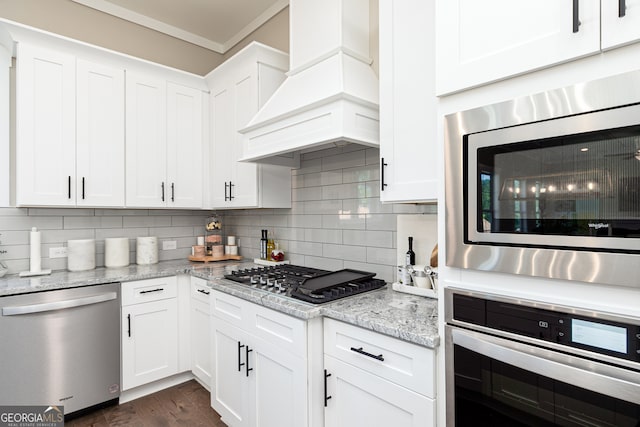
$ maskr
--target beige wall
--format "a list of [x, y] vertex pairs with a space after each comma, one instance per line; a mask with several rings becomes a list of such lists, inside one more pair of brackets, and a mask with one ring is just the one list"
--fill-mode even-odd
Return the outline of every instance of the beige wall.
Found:
[[[205, 75], [254, 40], [284, 51], [289, 52], [289, 7], [284, 9], [263, 25], [223, 55], [82, 5], [69, 0], [0, 0], [0, 17], [116, 51], [201, 75]], [[370, 0], [370, 27], [371, 33], [370, 48], [374, 71], [378, 73], [378, 0]]]
[[224, 59], [228, 59], [252, 41], [257, 41], [285, 52], [289, 52], [289, 8], [287, 7], [280, 12], [262, 26], [256, 30], [224, 54]]
[[[205, 75], [225, 60], [229, 55], [223, 55], [172, 37], [68, 0], [0, 0], [0, 17], [99, 46], [200, 75]], [[288, 7], [241, 42], [242, 47], [254, 39], [288, 52]]]

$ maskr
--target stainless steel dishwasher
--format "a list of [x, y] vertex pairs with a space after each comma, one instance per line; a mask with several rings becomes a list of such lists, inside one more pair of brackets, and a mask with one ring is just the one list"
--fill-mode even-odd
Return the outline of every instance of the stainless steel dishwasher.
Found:
[[0, 298], [0, 402], [4, 405], [64, 405], [65, 415], [83, 409], [117, 399], [120, 393], [120, 283], [107, 284], [10, 296]]

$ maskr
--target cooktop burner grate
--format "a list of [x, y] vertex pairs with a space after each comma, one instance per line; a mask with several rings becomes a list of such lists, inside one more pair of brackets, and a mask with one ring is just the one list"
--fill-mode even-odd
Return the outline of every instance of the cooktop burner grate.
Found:
[[286, 264], [273, 266], [248, 268], [234, 271], [224, 277], [230, 280], [274, 293], [316, 304], [324, 303], [379, 288], [385, 285], [385, 281], [380, 279], [374, 279], [375, 273], [346, 269], [333, 272], [308, 267]]

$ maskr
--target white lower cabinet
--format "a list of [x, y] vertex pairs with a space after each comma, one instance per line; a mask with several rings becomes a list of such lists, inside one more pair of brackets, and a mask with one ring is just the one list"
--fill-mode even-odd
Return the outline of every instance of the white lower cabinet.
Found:
[[202, 383], [208, 387], [211, 387], [211, 356], [210, 341], [209, 302], [210, 289], [206, 284], [207, 281], [199, 278], [191, 277], [191, 284], [190, 328], [191, 338], [191, 370], [194, 376]]
[[178, 320], [177, 281], [175, 276], [171, 277], [128, 282], [122, 284], [122, 390], [125, 391], [178, 373]]
[[402, 427], [427, 427], [436, 425], [435, 376], [435, 351], [367, 330], [330, 319], [324, 319], [324, 359], [326, 386], [325, 393], [325, 427], [387, 426]]
[[212, 357], [212, 372], [211, 405], [221, 416], [224, 423], [231, 427], [246, 426], [275, 427], [300, 427], [308, 425], [307, 416], [307, 404], [306, 322], [220, 292], [212, 291], [211, 305]]

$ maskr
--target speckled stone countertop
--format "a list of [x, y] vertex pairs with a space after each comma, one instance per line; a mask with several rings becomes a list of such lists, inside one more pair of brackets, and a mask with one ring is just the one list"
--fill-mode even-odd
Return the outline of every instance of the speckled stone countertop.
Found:
[[224, 279], [224, 274], [253, 262], [249, 261], [231, 261], [204, 264], [178, 260], [149, 265], [132, 265], [121, 268], [102, 268], [81, 272], [57, 271], [45, 276], [27, 277], [10, 276], [0, 279], [0, 297], [19, 294], [100, 284], [112, 282], [121, 282], [171, 276], [177, 274], [187, 274], [207, 280], [209, 287], [301, 319], [308, 319], [323, 316], [342, 321], [426, 347], [433, 348], [439, 346], [437, 300], [396, 292], [388, 285], [384, 288], [322, 305], [315, 305], [289, 298], [285, 298]]

